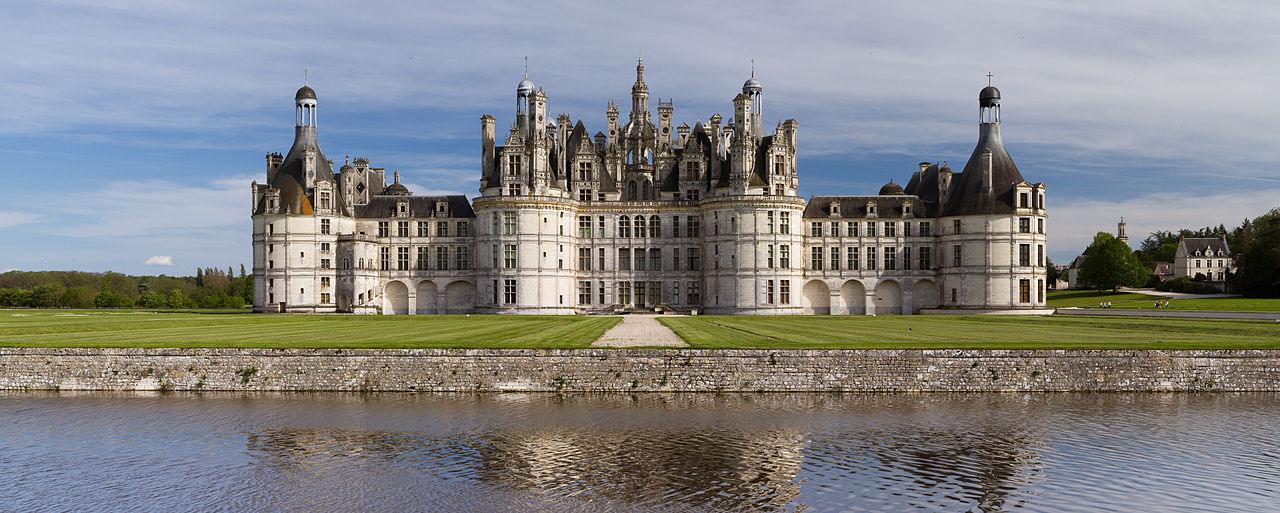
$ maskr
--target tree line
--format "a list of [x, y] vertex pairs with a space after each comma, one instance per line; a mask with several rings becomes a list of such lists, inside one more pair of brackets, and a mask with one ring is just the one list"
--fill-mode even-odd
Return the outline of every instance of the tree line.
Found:
[[[1253, 219], [1246, 219], [1238, 226], [1229, 230], [1223, 225], [1196, 230], [1162, 231], [1152, 232], [1135, 251], [1109, 233], [1099, 232], [1087, 250], [1087, 256], [1080, 270], [1080, 280], [1099, 290], [1113, 290], [1120, 287], [1156, 286], [1153, 268], [1157, 262], [1173, 262], [1180, 238], [1226, 238], [1236, 269], [1226, 277], [1229, 290], [1250, 297], [1280, 297], [1280, 207]], [[1206, 284], [1196, 284], [1194, 280], [1183, 278], [1163, 283], [1161, 288], [1187, 292], [1204, 292], [1213, 287]]]
[[112, 272], [99, 273], [72, 271], [10, 271], [0, 274], [0, 307], [55, 308], [242, 308], [253, 301], [253, 279], [241, 264], [238, 275], [230, 268], [197, 268], [195, 276], [169, 276], [163, 275], [135, 276]]

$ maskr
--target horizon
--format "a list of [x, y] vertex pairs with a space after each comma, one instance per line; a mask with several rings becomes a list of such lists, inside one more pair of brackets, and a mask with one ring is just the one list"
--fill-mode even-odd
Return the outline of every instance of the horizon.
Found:
[[1280, 40], [1271, 35], [1275, 12], [1248, 6], [1151, 3], [1107, 7], [1108, 19], [1097, 19], [1095, 3], [868, 6], [788, 5], [788, 17], [760, 17], [758, 6], [713, 11], [677, 4], [619, 21], [610, 8], [556, 2], [520, 15], [525, 24], [513, 24], [478, 4], [455, 6], [448, 12], [378, 3], [357, 8], [336, 4], [100, 4], [76, 1], [15, 11], [0, 35], [16, 51], [4, 57], [10, 76], [0, 81], [0, 153], [7, 157], [10, 193], [0, 211], [0, 270], [113, 272], [148, 275], [249, 264], [250, 181], [265, 181], [263, 154], [286, 151], [292, 139], [293, 93], [305, 80], [318, 92], [320, 143], [328, 158], [367, 156], [374, 166], [400, 171], [414, 194], [478, 194], [480, 114], [494, 114], [500, 130], [512, 121], [514, 92], [528, 59], [529, 78], [549, 92], [549, 112], [582, 120], [591, 134], [604, 129], [604, 105], [626, 97], [641, 48], [652, 96], [674, 99], [676, 125], [732, 111], [729, 101], [753, 70], [764, 85], [765, 126], [789, 117], [799, 120], [800, 195], [869, 195], [890, 179], [904, 185], [921, 160], [962, 167], [977, 139], [977, 94], [991, 74], [1003, 94], [1003, 139], [1026, 180], [1047, 184], [1049, 255], [1056, 263], [1069, 263], [1099, 231], [1111, 232], [1124, 216], [1134, 245], [1154, 231], [1224, 225], [1229, 228], [1278, 206], [1280, 149], [1269, 143], [1280, 122], [1264, 112]]

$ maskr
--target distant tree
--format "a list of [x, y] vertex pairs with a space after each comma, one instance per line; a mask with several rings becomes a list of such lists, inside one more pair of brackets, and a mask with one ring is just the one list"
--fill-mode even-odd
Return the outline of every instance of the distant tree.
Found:
[[168, 296], [155, 291], [147, 291], [141, 295], [138, 302], [138, 306], [145, 308], [166, 308], [171, 307]]
[[1237, 269], [1230, 279], [1233, 288], [1245, 296], [1254, 297], [1280, 297], [1280, 209], [1275, 209], [1249, 222], [1243, 223], [1234, 233], [1235, 242], [1231, 246]]
[[55, 282], [38, 285], [31, 289], [31, 297], [29, 306], [37, 308], [50, 308], [62, 306], [61, 301], [66, 288], [60, 283]]
[[204, 287], [204, 273], [202, 268], [198, 268], [195, 277], [195, 283], [197, 287]]
[[1088, 257], [1084, 261], [1080, 270], [1080, 280], [1100, 290], [1115, 290], [1121, 287], [1140, 287], [1146, 283], [1149, 271], [1141, 262], [1128, 245], [1106, 232], [1099, 232], [1088, 249]]
[[1048, 283], [1048, 287], [1052, 289], [1056, 289], [1056, 284], [1060, 277], [1060, 273], [1054, 264], [1052, 260], [1046, 257], [1046, 278]]
[[168, 303], [171, 308], [191, 308], [193, 304], [190, 298], [180, 289], [175, 288], [169, 292]]

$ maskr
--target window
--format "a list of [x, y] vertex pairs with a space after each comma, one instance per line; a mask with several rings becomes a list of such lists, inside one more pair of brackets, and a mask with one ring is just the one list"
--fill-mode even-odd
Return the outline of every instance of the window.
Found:
[[517, 234], [517, 212], [503, 212], [503, 233], [509, 235]]
[[766, 283], [765, 304], [774, 304], [774, 293], [775, 295], [774, 287], [775, 283], [774, 280], [767, 280]]
[[326, 304], [331, 303], [331, 294], [327, 292], [322, 292], [320, 295], [320, 299], [321, 303]]
[[1023, 303], [1031, 303], [1030, 292], [1030, 279], [1020, 279], [1019, 282], [1019, 301]]
[[684, 180], [689, 181], [693, 181], [700, 180], [700, 162], [686, 162], [685, 167], [685, 175]]
[[606, 302], [606, 291], [605, 282], [601, 281], [598, 284], [598, 302], [603, 306]]
[[469, 223], [464, 221], [457, 221], [457, 231], [456, 235], [460, 237], [466, 237], [470, 235], [469, 231]]
[[320, 253], [325, 254], [330, 253], [331, 249], [331, 247], [330, 243], [325, 242], [320, 244]]
[[617, 304], [626, 305], [631, 303], [631, 282], [622, 281], [616, 283], [617, 293]]
[[840, 252], [838, 247], [831, 247], [830, 250], [830, 270], [836, 271], [840, 269]]
[[448, 222], [444, 221], [438, 221], [436, 224], [436, 235], [440, 237], [449, 237], [449, 227]]
[[650, 270], [659, 271], [661, 270], [661, 248], [651, 248], [649, 251], [649, 266]]
[[459, 246], [455, 248], [455, 269], [463, 270], [471, 268], [470, 255], [469, 247], [465, 246]]
[[903, 237], [912, 237], [912, 224], [909, 222], [903, 222]]
[[766, 267], [770, 269], [774, 268], [775, 249], [773, 244], [767, 245], [767, 250]]
[[918, 269], [923, 270], [931, 270], [931, 247], [924, 246], [917, 249], [918, 264], [919, 262]]
[[779, 232], [782, 234], [789, 234], [790, 232], [789, 225], [790, 227], [790, 212], [780, 212], [780, 219]]
[[689, 266], [688, 270], [695, 271], [701, 270], [700, 263], [700, 253], [698, 248], [694, 248], [687, 248], [686, 255], [686, 259]]
[[1041, 234], [1045, 234], [1044, 227], [1044, 219], [1042, 218], [1037, 218], [1037, 233]]
[[1030, 244], [1019, 244], [1019, 266], [1030, 266]]
[[385, 221], [378, 221], [378, 237], [383, 238], [389, 237], [389, 222]]
[[680, 229], [680, 216], [672, 216], [672, 237], [680, 237], [681, 230]]
[[819, 271], [823, 269], [823, 247], [811, 247], [811, 263], [810, 270]]
[[1019, 219], [1019, 233], [1031, 233], [1030, 226], [1030, 218], [1023, 217]]
[[779, 298], [781, 304], [790, 304], [790, 280], [784, 279], [779, 281]]
[[649, 237], [653, 238], [657, 238], [661, 237], [661, 222], [659, 217], [655, 215], [650, 216], [649, 223]]
[[425, 222], [417, 222], [417, 237], [429, 237], [429, 223]]
[[499, 295], [498, 297], [499, 291], [498, 280], [492, 280], [492, 284], [491, 288], [492, 294], [492, 303], [496, 305], [499, 300]]
[[436, 270], [448, 270], [448, 248], [444, 246], [436, 246]]
[[1041, 303], [1039, 302], [1044, 302], [1045, 298], [1045, 280], [1038, 280], [1038, 294], [1035, 302]]
[[606, 232], [605, 225], [605, 220], [604, 216], [597, 216], [597, 232], [598, 230], [597, 237], [604, 237]]
[[606, 257], [605, 248], [599, 248], [598, 251], [597, 269], [602, 270], [602, 271], [606, 269]]
[[789, 245], [784, 244], [779, 246], [779, 267], [783, 269], [790, 269], [790, 256]]
[[775, 233], [775, 211], [767, 211], [766, 215], [767, 223], [767, 233], [771, 234]]
[[631, 235], [630, 220], [629, 216], [624, 215], [619, 217], [617, 224], [617, 237], [625, 238], [629, 238]]
[[618, 270], [631, 270], [631, 250], [628, 248], [618, 248]]
[[517, 244], [505, 244], [503, 251], [504, 268], [509, 269], [515, 269], [517, 266]]
[[1026, 192], [1021, 192], [1019, 195], [1019, 208], [1029, 208], [1028, 202], [1029, 198], [1029, 194]]
[[1037, 265], [1043, 267], [1045, 264], [1044, 245], [1037, 245]]
[[590, 216], [578, 216], [578, 237], [586, 238], [591, 236], [592, 230], [592, 220]]
[[689, 200], [696, 201], [700, 199], [700, 191], [696, 189], [690, 189], [685, 191], [685, 200]]
[[591, 304], [592, 292], [592, 281], [578, 281], [578, 304], [583, 305], [587, 305]]
[[896, 231], [897, 226], [896, 222], [883, 222], [884, 230], [884, 237], [896, 237]]
[[633, 259], [634, 270], [641, 271], [646, 270], [646, 261], [645, 256], [646, 254], [646, 250], [642, 248], [635, 248], [634, 251], [634, 261]]
[[587, 182], [594, 181], [593, 164], [590, 162], [578, 162], [578, 181]]
[[326, 235], [331, 234], [331, 219], [320, 219], [320, 225], [321, 233]]
[[320, 265], [321, 269], [330, 269], [331, 267], [331, 260], [327, 258], [322, 258], [320, 261]]
[[507, 304], [512, 304], [516, 303], [517, 293], [517, 283], [515, 279], [504, 279], [504, 302]]
[[866, 270], [877, 270], [877, 256], [875, 247], [868, 247], [866, 253]]
[[962, 246], [958, 244], [953, 246], [953, 266], [957, 266], [957, 267], [962, 265]]
[[671, 269], [675, 271], [681, 270], [680, 263], [680, 253], [679, 248], [673, 248], [672, 255], [672, 265]]
[[522, 155], [510, 155], [508, 158], [508, 176], [519, 176], [522, 171]]
[[322, 191], [320, 194], [320, 209], [326, 210], [331, 209], [331, 193], [327, 191]]
[[578, 189], [578, 200], [581, 202], [590, 202], [593, 196], [593, 191], [590, 189]]
[[961, 230], [962, 226], [960, 218], [955, 220], [953, 220], [953, 233], [959, 235], [957, 234], [961, 234]]
[[416, 256], [416, 264], [415, 268], [419, 270], [429, 270], [428, 258], [429, 252], [427, 247], [421, 247], [417, 247]]
[[896, 270], [897, 258], [896, 247], [886, 247], [884, 250], [884, 270], [889, 271]]
[[578, 250], [577, 270], [590, 271], [592, 267], [591, 248], [585, 247], [580, 247]]
[[855, 247], [848, 247], [846, 250], [846, 266], [847, 270], [860, 270], [859, 249], [861, 248]]
[[409, 221], [398, 221], [397, 224], [397, 237], [409, 237]]
[[951, 291], [951, 303], [954, 303], [953, 304], [958, 302], [958, 292], [956, 288], [952, 288]]
[[380, 269], [384, 271], [390, 270], [390, 248], [385, 246], [380, 248]]
[[919, 225], [919, 235], [923, 237], [931, 236], [931, 222], [920, 222]]
[[644, 238], [647, 234], [646, 229], [646, 218], [642, 215], [635, 216], [633, 221], [635, 230], [635, 236], [640, 238]]
[[912, 247], [904, 247], [902, 253], [902, 268], [905, 270], [911, 270], [912, 266], [912, 257], [911, 259]]
[[700, 217], [696, 216], [688, 216], [686, 229], [687, 237], [700, 237]]
[[823, 222], [811, 222], [810, 233], [811, 236], [816, 237], [823, 237]]
[[405, 247], [397, 247], [397, 270], [409, 270], [409, 247]]
[[866, 222], [866, 237], [877, 237], [877, 226], [875, 222]]
[[700, 304], [700, 283], [697, 281], [688, 281], [686, 284], [687, 293], [686, 300], [687, 304], [692, 305], [696, 305]]

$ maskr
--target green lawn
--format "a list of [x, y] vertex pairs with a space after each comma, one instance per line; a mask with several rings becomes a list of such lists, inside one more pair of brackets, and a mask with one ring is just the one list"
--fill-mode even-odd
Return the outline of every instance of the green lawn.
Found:
[[660, 320], [695, 348], [935, 349], [953, 348], [998, 349], [1280, 349], [1280, 324], [1258, 321], [1138, 318], [995, 316], [792, 316], [770, 317], [724, 316], [667, 317]]
[[1154, 309], [1154, 301], [1168, 299], [1170, 310], [1252, 311], [1280, 312], [1280, 298], [1265, 299], [1236, 297], [1200, 299], [1172, 299], [1138, 293], [1123, 292], [1119, 293], [1079, 290], [1067, 290], [1065, 291], [1050, 291], [1048, 299], [1048, 306], [1054, 308], [1076, 307], [1083, 308], [1099, 308], [1100, 302], [1111, 301], [1113, 309]]
[[439, 316], [375, 316], [273, 315], [234, 313], [190, 312], [21, 310], [0, 310], [0, 346], [45, 347], [229, 347], [254, 348], [585, 348], [621, 319], [615, 317], [457, 315]]

